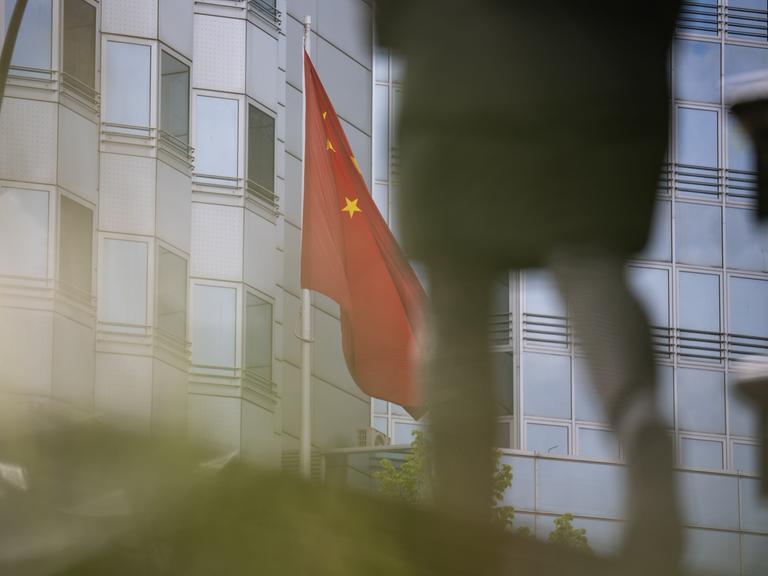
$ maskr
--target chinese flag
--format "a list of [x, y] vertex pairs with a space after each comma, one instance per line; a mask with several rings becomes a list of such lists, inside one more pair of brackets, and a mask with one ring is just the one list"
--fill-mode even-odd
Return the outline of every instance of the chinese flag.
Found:
[[416, 335], [421, 329], [425, 307], [425, 295], [419, 282], [396, 242], [367, 189], [364, 179], [335, 112], [308, 55], [305, 52], [306, 121], [305, 168], [301, 269], [301, 287], [323, 293], [340, 305], [343, 349], [348, 369], [358, 386], [368, 395], [401, 405], [418, 418], [422, 402], [416, 383]]

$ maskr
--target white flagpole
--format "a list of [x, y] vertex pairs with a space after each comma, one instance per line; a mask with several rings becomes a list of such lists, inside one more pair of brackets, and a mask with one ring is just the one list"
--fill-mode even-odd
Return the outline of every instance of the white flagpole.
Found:
[[[300, 438], [300, 466], [301, 474], [306, 478], [310, 478], [311, 472], [311, 331], [311, 294], [309, 289], [301, 289], [301, 345], [302, 349], [301, 380], [301, 415]], [[306, 118], [307, 96], [304, 57], [302, 53], [302, 93], [303, 97], [302, 118], [302, 153], [306, 163]], [[311, 51], [310, 44], [311, 17], [307, 15], [304, 20], [303, 48], [309, 56]], [[302, 170], [301, 191], [301, 202], [302, 209], [301, 218], [303, 237], [304, 175], [304, 170]]]

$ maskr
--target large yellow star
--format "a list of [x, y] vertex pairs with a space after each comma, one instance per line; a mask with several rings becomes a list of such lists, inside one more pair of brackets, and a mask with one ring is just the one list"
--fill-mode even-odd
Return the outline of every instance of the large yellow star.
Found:
[[357, 211], [361, 213], [363, 212], [358, 206], [358, 199], [350, 200], [349, 198], [345, 197], [346, 204], [344, 208], [342, 208], [341, 212], [348, 212], [351, 219]]

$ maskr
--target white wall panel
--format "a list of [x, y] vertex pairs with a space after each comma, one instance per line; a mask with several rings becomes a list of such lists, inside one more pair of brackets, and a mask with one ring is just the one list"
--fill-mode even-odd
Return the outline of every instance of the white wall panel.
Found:
[[190, 276], [198, 277], [237, 280], [242, 280], [243, 238], [243, 208], [197, 203], [192, 203], [191, 252]]
[[192, 289], [191, 338], [193, 363], [204, 366], [234, 368], [237, 362], [237, 288], [195, 284]]
[[53, 323], [52, 313], [47, 312], [0, 307], [0, 389], [9, 390], [26, 394], [49, 395], [52, 360], [52, 345]]
[[313, 436], [313, 444], [325, 449], [348, 447], [353, 447], [357, 445], [357, 430], [368, 427], [370, 423], [369, 402], [350, 395], [322, 381], [313, 378], [312, 384], [313, 396], [312, 432]]
[[4, 179], [52, 184], [56, 182], [57, 105], [52, 103], [5, 97], [0, 115], [0, 178]]
[[101, 158], [101, 181], [99, 215], [99, 225], [102, 230], [127, 233], [150, 235], [154, 234], [155, 204], [156, 160], [142, 157], [102, 153]]
[[239, 449], [240, 445], [241, 415], [240, 399], [197, 395], [190, 395], [188, 400], [189, 414], [189, 429], [192, 439], [217, 449], [224, 453]]
[[191, 186], [190, 178], [162, 162], [157, 162], [157, 236], [187, 253], [190, 249]]
[[97, 125], [63, 106], [59, 110], [58, 182], [61, 187], [93, 203], [97, 203], [99, 174], [98, 130]]
[[103, 32], [107, 32], [148, 38], [156, 37], [157, 28], [158, 0], [102, 0], [102, 20], [101, 27]]
[[274, 295], [277, 281], [275, 274], [276, 267], [275, 262], [276, 257], [275, 240], [275, 225], [250, 211], [245, 210], [245, 236], [244, 249], [245, 253], [244, 264], [244, 278], [245, 282], [267, 294]]
[[44, 278], [48, 276], [49, 218], [49, 193], [44, 191], [21, 189], [0, 188], [0, 275], [8, 275]]
[[193, 87], [216, 90], [245, 93], [245, 20], [196, 15], [194, 20]]
[[56, 315], [54, 319], [52, 391], [54, 397], [85, 410], [92, 409], [94, 400], [94, 384], [95, 364], [94, 331], [90, 328], [64, 317]]
[[107, 423], [131, 430], [149, 432], [152, 406], [152, 358], [142, 356], [96, 353], [95, 401], [95, 409], [98, 417]]
[[247, 23], [247, 67], [246, 90], [247, 94], [272, 110], [277, 111], [278, 48], [278, 40], [254, 25]]
[[262, 467], [277, 468], [281, 462], [281, 445], [280, 438], [275, 432], [275, 414], [249, 402], [243, 401], [242, 406], [242, 423], [241, 454], [244, 460]]
[[371, 133], [372, 103], [372, 77], [370, 71], [321, 38], [318, 38], [316, 52], [313, 59], [322, 82], [337, 113], [353, 124], [359, 129], [367, 134]]
[[317, 22], [317, 8], [318, 0], [289, 0], [287, 6], [288, 14], [292, 16], [297, 20], [303, 22], [304, 17], [307, 15], [311, 16], [313, 22]]
[[300, 301], [298, 297], [284, 292], [284, 301], [282, 322], [283, 330], [283, 358], [288, 362], [296, 366], [301, 366], [301, 345], [297, 335], [300, 331]]
[[187, 416], [187, 386], [188, 376], [186, 372], [158, 360], [154, 358], [153, 363], [152, 414], [152, 427], [153, 433], [181, 434], [186, 432]]
[[319, 34], [324, 38], [370, 69], [372, 65], [372, 11], [370, 6], [362, 0], [324, 0], [318, 3], [317, 29]]
[[193, 49], [193, 12], [194, 0], [159, 0], [159, 39], [191, 60]]

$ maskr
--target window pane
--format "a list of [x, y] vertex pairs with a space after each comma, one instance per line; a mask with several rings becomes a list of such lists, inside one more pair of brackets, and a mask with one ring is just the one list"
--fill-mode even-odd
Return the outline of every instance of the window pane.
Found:
[[542, 459], [539, 463], [537, 494], [539, 510], [561, 514], [565, 510], [575, 514], [596, 515], [617, 518], [622, 517], [626, 471], [622, 466], [600, 463]]
[[675, 96], [680, 99], [694, 101], [720, 103], [720, 45], [715, 43], [685, 40], [678, 40], [675, 45]]
[[410, 444], [413, 440], [412, 432], [420, 430], [424, 430], [424, 426], [419, 424], [413, 423], [395, 422], [394, 425], [393, 440], [393, 444]]
[[728, 207], [726, 211], [726, 242], [727, 266], [731, 268], [760, 271], [768, 271], [768, 225], [759, 223], [755, 211]]
[[550, 272], [542, 270], [529, 270], [525, 272], [525, 312], [532, 314], [536, 314], [560, 316], [566, 316], [566, 310], [555, 280]]
[[124, 324], [147, 325], [147, 243], [141, 242], [107, 239], [103, 243], [101, 283], [99, 290], [100, 317], [103, 321]]
[[95, 88], [95, 49], [96, 27], [96, 8], [83, 0], [64, 0], [63, 9], [63, 71], [67, 74], [87, 87], [91, 89]]
[[586, 457], [613, 460], [619, 460], [619, 445], [618, 438], [614, 432], [604, 430], [585, 428], [579, 428], [579, 455]]
[[713, 111], [679, 107], [677, 113], [677, 159], [678, 163], [697, 166], [712, 167], [718, 167], [718, 150], [717, 139], [718, 135], [717, 122], [717, 112]]
[[526, 450], [546, 454], [567, 455], [569, 451], [568, 446], [568, 428], [563, 426], [556, 426], [532, 423], [528, 423], [526, 428], [527, 432]]
[[[728, 117], [728, 144], [727, 148], [728, 164], [728, 168], [733, 170], [752, 171], [756, 170], [753, 145], [745, 131], [734, 115], [730, 114]], [[738, 193], [745, 193], [745, 190]]]
[[387, 415], [387, 407], [388, 403], [386, 401], [375, 398], [372, 398], [374, 407], [374, 414], [380, 414]]
[[374, 146], [375, 172], [374, 178], [378, 180], [388, 180], [389, 174], [389, 85], [375, 85], [374, 100], [375, 104], [374, 111], [374, 137], [373, 142]]
[[757, 445], [749, 444], [734, 443], [732, 452], [733, 454], [733, 469], [752, 474], [759, 474], [759, 454], [760, 450]]
[[742, 74], [747, 74], [768, 68], [768, 49], [763, 48], [742, 46], [727, 44], [725, 50], [725, 94], [727, 99], [729, 95], [729, 81]]
[[87, 294], [91, 294], [92, 276], [92, 241], [93, 215], [91, 210], [64, 196], [60, 196], [60, 243], [59, 266], [60, 281], [67, 286], [77, 289]]
[[165, 331], [182, 340], [186, 339], [187, 263], [184, 259], [161, 247], [160, 246], [158, 258], [158, 296], [157, 300], [158, 312], [158, 328]]
[[512, 353], [504, 352], [498, 352], [493, 354], [495, 373], [497, 400], [497, 415], [513, 415], [514, 399], [514, 358]]
[[731, 277], [729, 281], [729, 296], [730, 332], [734, 334], [740, 334], [753, 336], [768, 337], [768, 281], [747, 278]]
[[676, 230], [676, 260], [681, 263], [709, 266], [722, 266], [722, 235], [721, 208], [715, 206], [678, 202], [675, 208]]
[[678, 304], [679, 324], [681, 328], [715, 332], [720, 332], [719, 277], [714, 275], [685, 272], [679, 272], [679, 295]]
[[374, 417], [373, 422], [373, 427], [377, 430], [381, 432], [386, 435], [388, 435], [388, 431], [387, 426], [388, 423], [387, 418], [381, 417]]
[[682, 467], [716, 469], [723, 469], [722, 442], [685, 438], [681, 438], [680, 461]]
[[570, 357], [565, 356], [530, 353], [524, 353], [523, 358], [523, 402], [526, 415], [540, 416], [571, 419], [571, 404]]
[[389, 198], [388, 186], [385, 184], [374, 183], [373, 188], [373, 199], [378, 209], [385, 221], [389, 221], [388, 196]]
[[657, 202], [656, 209], [649, 237], [648, 242], [639, 257], [643, 259], [667, 262], [671, 261], [671, 206], [670, 202]]
[[608, 419], [605, 413], [601, 398], [597, 395], [592, 382], [587, 363], [585, 358], [575, 357], [574, 362], [575, 407], [576, 420], [606, 423], [608, 423]]
[[669, 293], [668, 272], [662, 269], [646, 268], [632, 266], [628, 267], [628, 280], [632, 290], [643, 306], [648, 316], [650, 324], [657, 326], [669, 326]]
[[161, 129], [165, 132], [187, 144], [189, 143], [189, 84], [190, 78], [189, 67], [165, 52], [161, 52]]
[[728, 378], [729, 410], [729, 431], [732, 435], [748, 437], [757, 437], [758, 433], [758, 420], [756, 406], [750, 401], [744, 398], [738, 391], [736, 387], [738, 380], [738, 375], [735, 373], [729, 373]]
[[192, 342], [192, 357], [195, 364], [206, 366], [221, 367], [235, 367], [236, 311], [236, 289], [214, 286], [196, 285], [193, 289]]
[[[52, 0], [28, 0], [16, 41], [11, 61], [12, 65], [49, 70], [51, 69]], [[14, 0], [7, 0], [5, 4], [5, 21], [7, 29], [16, 1]]]
[[44, 191], [0, 188], [0, 275], [8, 275], [46, 278], [48, 271], [48, 207], [49, 197], [48, 192]]
[[237, 177], [238, 155], [238, 100], [198, 96], [196, 102], [196, 169], [199, 174], [232, 177]]
[[106, 94], [106, 107], [105, 116], [107, 121], [128, 126], [147, 127], [150, 122], [150, 46], [110, 41], [107, 44]]
[[275, 150], [275, 121], [273, 117], [265, 113], [253, 105], [249, 105], [248, 177], [250, 186], [255, 184], [258, 191], [270, 197], [274, 194]]
[[267, 381], [272, 381], [272, 304], [261, 299], [253, 294], [248, 293], [246, 299], [246, 347], [245, 362], [246, 370]]
[[684, 430], [691, 431], [725, 434], [725, 396], [724, 373], [715, 371], [684, 368], [678, 368], [677, 373], [678, 399], [678, 417], [679, 427]]

